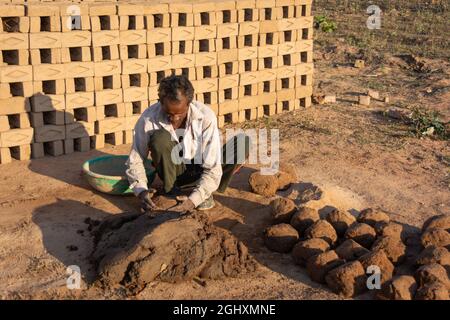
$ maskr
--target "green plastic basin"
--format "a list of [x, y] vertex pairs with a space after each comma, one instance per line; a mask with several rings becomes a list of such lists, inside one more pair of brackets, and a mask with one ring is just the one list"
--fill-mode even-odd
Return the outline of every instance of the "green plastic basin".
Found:
[[[125, 173], [126, 169], [125, 163], [128, 159], [128, 155], [107, 155], [88, 160], [82, 166], [84, 176], [92, 187], [97, 190], [104, 193], [118, 195], [126, 195], [134, 193], [129, 187], [129, 183]], [[149, 186], [152, 183], [155, 177], [155, 172], [150, 159], [146, 159], [144, 165], [146, 172]]]

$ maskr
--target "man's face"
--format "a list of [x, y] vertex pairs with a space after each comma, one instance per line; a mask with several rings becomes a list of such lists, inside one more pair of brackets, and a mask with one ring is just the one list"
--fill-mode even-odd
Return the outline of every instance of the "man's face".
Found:
[[175, 129], [180, 128], [187, 116], [189, 108], [189, 104], [188, 100], [184, 95], [180, 95], [180, 101], [172, 101], [168, 99], [164, 99], [162, 102], [163, 111], [164, 110], [168, 117], [169, 121]]

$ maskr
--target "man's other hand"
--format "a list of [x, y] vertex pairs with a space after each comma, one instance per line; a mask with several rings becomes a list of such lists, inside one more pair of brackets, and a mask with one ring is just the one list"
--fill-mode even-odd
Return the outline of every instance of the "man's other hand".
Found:
[[182, 202], [172, 207], [167, 210], [170, 211], [177, 212], [181, 214], [185, 214], [194, 210], [195, 209], [195, 205], [194, 204], [190, 199], [186, 197], [186, 198], [181, 201]]
[[139, 192], [138, 198], [140, 199], [141, 203], [141, 207], [144, 212], [150, 212], [156, 210], [160, 209], [159, 208], [151, 199], [154, 193], [151, 193], [147, 190], [145, 190], [140, 193]]

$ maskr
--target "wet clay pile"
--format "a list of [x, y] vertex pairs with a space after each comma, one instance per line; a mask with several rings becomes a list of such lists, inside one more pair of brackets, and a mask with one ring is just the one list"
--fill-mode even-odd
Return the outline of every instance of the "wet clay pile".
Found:
[[98, 275], [96, 285], [107, 287], [123, 286], [129, 294], [135, 294], [144, 289], [147, 284], [156, 280], [171, 282], [175, 282], [192, 279], [196, 277], [207, 279], [216, 279], [236, 276], [242, 273], [255, 270], [257, 264], [249, 255], [246, 247], [227, 231], [213, 227], [204, 214], [196, 213], [188, 216], [180, 217], [176, 214], [165, 211], [153, 219], [143, 214], [123, 214], [110, 217], [97, 226], [92, 230], [94, 237], [95, 247], [91, 255], [91, 259], [96, 268]]
[[294, 263], [306, 268], [309, 275], [312, 280], [326, 285], [334, 292], [344, 297], [354, 297], [369, 291], [367, 279], [374, 273], [367, 271], [376, 266], [380, 269], [381, 287], [370, 290], [376, 299], [413, 299], [436, 300], [449, 299], [450, 250], [450, 216], [434, 216], [425, 222], [422, 230], [415, 233], [407, 232], [402, 224], [391, 221], [389, 215], [382, 211], [368, 208], [354, 215], [334, 208], [325, 214], [320, 214], [317, 209], [308, 207], [306, 203], [299, 207], [289, 198], [277, 197], [270, 203], [273, 222], [264, 232], [264, 243], [272, 252], [291, 253]]

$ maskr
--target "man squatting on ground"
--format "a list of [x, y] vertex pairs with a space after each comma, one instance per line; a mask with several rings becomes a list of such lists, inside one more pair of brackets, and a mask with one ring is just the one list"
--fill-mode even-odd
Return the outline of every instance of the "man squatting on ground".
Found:
[[[148, 157], [149, 153], [157, 173], [163, 183], [164, 194], [179, 200], [178, 204], [168, 210], [185, 213], [194, 209], [205, 210], [212, 208], [215, 204], [211, 193], [216, 191], [223, 193], [229, 185], [232, 176], [241, 166], [248, 157], [250, 141], [248, 136], [240, 134], [229, 140], [221, 150], [220, 136], [216, 116], [212, 110], [203, 103], [193, 100], [194, 90], [190, 81], [184, 76], [177, 76], [173, 75], [166, 78], [161, 81], [158, 89], [159, 101], [145, 110], [138, 120], [134, 130], [134, 138], [130, 154], [126, 164], [127, 168], [126, 173], [132, 190], [141, 201], [141, 208], [149, 214], [158, 209], [152, 199], [155, 191], [149, 191], [146, 173], [143, 160]], [[192, 191], [188, 197], [180, 197], [182, 188], [194, 187]]]

